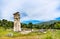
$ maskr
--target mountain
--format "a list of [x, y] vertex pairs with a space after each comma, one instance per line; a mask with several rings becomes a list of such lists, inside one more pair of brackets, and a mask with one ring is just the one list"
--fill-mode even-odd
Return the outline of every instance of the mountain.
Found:
[[55, 20], [45, 21], [33, 20], [29, 20], [21, 22], [27, 24], [31, 22], [34, 24], [52, 24], [56, 22], [60, 22], [60, 20]]
[[52, 24], [58, 22], [60, 22], [60, 20], [51, 20], [49, 21], [38, 23], [38, 25], [44, 24], [47, 25]]
[[24, 21], [21, 23], [26, 23], [27, 24], [31, 22], [34, 24], [41, 23], [43, 21], [35, 20], [26, 20], [28, 21]]
[[60, 17], [59, 17], [57, 18], [56, 19], [56, 20], [60, 20]]

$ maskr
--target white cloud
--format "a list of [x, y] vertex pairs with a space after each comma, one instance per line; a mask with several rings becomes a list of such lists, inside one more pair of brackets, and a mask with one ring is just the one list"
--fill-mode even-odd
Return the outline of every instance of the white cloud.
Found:
[[2, 9], [2, 18], [10, 20], [8, 19], [12, 19], [9, 17], [13, 17], [13, 13], [17, 12], [17, 10], [18, 12], [20, 8], [21, 10], [21, 5], [26, 1], [21, 0], [23, 1], [19, 0], [3, 0], [3, 5], [1, 11]]
[[[55, 18], [60, 16], [60, 13], [58, 13], [55, 11], [57, 6], [58, 6], [59, 3], [58, 0], [33, 0], [33, 1], [30, 1], [28, 2], [28, 5], [26, 5], [26, 7], [23, 7], [23, 8], [27, 8], [25, 10], [27, 12], [28, 15], [28, 17], [25, 18], [23, 18], [25, 20], [27, 18], [27, 19], [29, 18], [29, 19], [44, 20], [47, 21], [47, 20], [53, 20]], [[27, 6], [30, 5], [30, 7]], [[27, 3], [26, 3], [27, 4]], [[31, 4], [30, 4], [31, 3]], [[25, 4], [24, 5], [25, 5]]]
[[9, 18], [14, 16], [12, 14], [17, 11], [21, 12], [20, 11], [22, 8], [24, 12], [25, 10], [25, 12], [28, 16], [21, 18], [21, 21], [28, 20], [32, 20], [30, 19], [35, 20], [42, 20], [47, 21], [48, 20], [52, 20], [57, 17], [60, 17], [60, 12], [57, 12], [56, 9], [57, 5], [58, 7], [59, 1], [60, 0], [3, 0], [2, 13], [2, 18], [8, 19], [8, 20], [12, 18]]

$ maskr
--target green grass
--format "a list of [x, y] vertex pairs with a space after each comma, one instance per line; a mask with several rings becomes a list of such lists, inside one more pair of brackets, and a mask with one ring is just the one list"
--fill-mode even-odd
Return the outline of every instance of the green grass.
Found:
[[60, 30], [56, 30], [56, 32], [52, 32], [52, 37], [55, 39], [60, 39]]
[[[6, 29], [0, 28], [0, 39], [10, 39], [8, 38], [13, 39], [19, 39], [17, 38], [22, 39], [60, 39], [60, 30], [53, 31], [47, 30], [47, 33], [36, 32], [32, 32], [28, 34], [22, 34], [19, 32], [14, 32], [10, 29], [4, 30]], [[12, 37], [6, 36], [8, 33], [13, 33], [13, 36]]]

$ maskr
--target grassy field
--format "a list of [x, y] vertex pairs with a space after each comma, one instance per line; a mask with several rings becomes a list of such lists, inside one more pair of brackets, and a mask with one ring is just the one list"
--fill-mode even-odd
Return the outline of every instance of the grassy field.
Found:
[[[50, 30], [50, 29], [45, 32], [47, 33], [36, 32], [32, 32], [28, 34], [22, 34], [19, 32], [14, 32], [10, 29], [6, 30], [4, 29], [0, 29], [0, 39], [60, 39], [60, 30], [56, 30], [54, 31]], [[9, 33], [12, 33], [14, 35], [12, 36], [8, 36]]]

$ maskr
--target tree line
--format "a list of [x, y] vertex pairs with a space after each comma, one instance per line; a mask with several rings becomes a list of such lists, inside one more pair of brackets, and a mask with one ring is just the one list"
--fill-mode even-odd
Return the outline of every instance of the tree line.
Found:
[[[31, 22], [27, 24], [25, 23], [21, 23], [21, 27], [24, 28], [37, 29], [60, 29], [60, 21], [55, 21], [57, 20], [53, 21], [45, 22], [34, 24]], [[1, 19], [3, 20], [0, 20], [0, 27], [2, 27], [6, 29], [8, 29], [13, 28], [14, 24], [14, 22], [13, 21], [9, 21], [5, 19]]]

